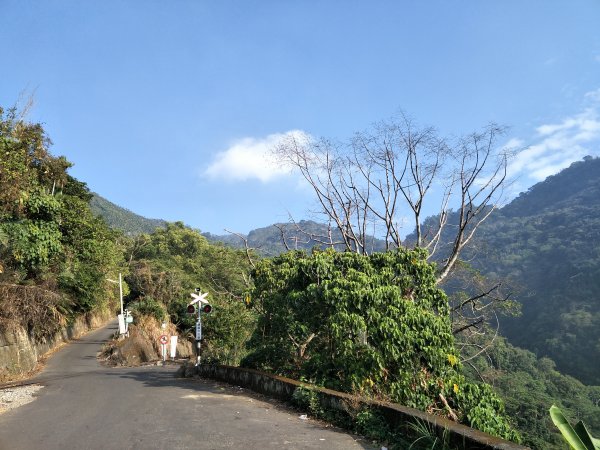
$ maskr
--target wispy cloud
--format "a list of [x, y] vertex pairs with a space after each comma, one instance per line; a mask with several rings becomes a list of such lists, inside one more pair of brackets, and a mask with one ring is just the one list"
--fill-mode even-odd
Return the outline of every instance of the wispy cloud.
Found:
[[[568, 166], [573, 162], [581, 159], [588, 154], [598, 153], [600, 145], [600, 89], [587, 93], [584, 99], [585, 105], [583, 111], [566, 118], [557, 123], [544, 124], [537, 127], [533, 140], [533, 144], [517, 154], [509, 167], [509, 174], [514, 175], [524, 174], [536, 181], [540, 181]], [[597, 144], [595, 148], [590, 144]]]
[[282, 141], [291, 137], [304, 140], [309, 138], [308, 134], [301, 130], [293, 130], [283, 133], [272, 134], [262, 138], [247, 137], [236, 141], [226, 150], [217, 154], [213, 161], [203, 173], [211, 179], [225, 179], [231, 181], [244, 181], [252, 179], [257, 179], [265, 183], [291, 173], [291, 168], [281, 164], [272, 155], [273, 148]]

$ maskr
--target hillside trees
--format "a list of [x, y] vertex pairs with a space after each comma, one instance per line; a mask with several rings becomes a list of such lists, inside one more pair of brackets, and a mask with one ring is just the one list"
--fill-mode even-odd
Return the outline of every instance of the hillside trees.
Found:
[[[561, 406], [570, 416], [584, 421], [596, 435], [600, 430], [600, 386], [586, 386], [576, 379], [557, 371], [555, 362], [545, 357], [539, 358], [532, 352], [512, 346], [505, 338], [498, 338], [488, 350], [486, 355], [479, 355], [472, 360], [473, 365], [466, 368], [467, 377], [477, 379], [481, 376], [490, 383], [504, 400], [507, 414], [515, 419], [515, 424], [522, 434], [524, 443], [533, 449], [540, 450], [565, 448], [557, 429], [552, 426], [548, 410], [553, 403]], [[477, 368], [477, 373], [473, 372], [473, 367]]]
[[92, 213], [85, 195], [83, 199], [79, 197], [70, 195], [63, 195], [61, 199], [63, 207], [59, 228], [62, 234], [64, 250], [58, 281], [61, 289], [75, 299], [75, 304], [78, 311], [85, 312], [102, 305], [108, 306], [104, 299], [108, 290], [110, 299], [116, 297], [114, 287], [107, 284], [106, 278], [125, 271], [123, 254], [124, 246], [119, 233], [112, 230], [99, 218]]
[[588, 384], [600, 384], [600, 266], [600, 158], [588, 158], [535, 185], [501, 210], [481, 228], [476, 244], [468, 255], [478, 270], [492, 277], [508, 277], [522, 286], [522, 317], [502, 319], [502, 330], [512, 343], [554, 360], [560, 370]]
[[143, 233], [152, 233], [156, 228], [165, 226], [166, 222], [159, 219], [149, 219], [136, 214], [124, 208], [120, 207], [96, 194], [92, 194], [90, 202], [90, 206], [94, 212], [102, 217], [110, 227], [122, 231], [126, 236], [133, 237]]
[[122, 262], [122, 255], [114, 233], [99, 219], [92, 214], [87, 203], [90, 197], [86, 186], [68, 175], [67, 170], [71, 165], [64, 157], [55, 157], [49, 151], [50, 142], [41, 125], [26, 122], [15, 107], [6, 111], [0, 108], [0, 320], [5, 325], [23, 325], [36, 336], [46, 335], [79, 313], [108, 307], [108, 299], [116, 300], [114, 292], [105, 281], [106, 274], [117, 271]]
[[190, 299], [190, 294], [197, 287], [210, 294], [209, 299], [214, 307], [214, 312], [203, 321], [203, 359], [216, 360], [229, 364], [236, 364], [246, 353], [245, 344], [254, 329], [255, 318], [254, 313], [246, 308], [243, 293], [248, 287], [249, 264], [244, 252], [219, 245], [210, 244], [200, 233], [187, 227], [181, 222], [167, 224], [165, 228], [157, 228], [154, 233], [131, 240], [128, 252], [130, 263], [130, 272], [126, 279], [131, 291], [128, 300], [130, 307], [142, 311], [150, 307], [162, 309], [163, 318], [169, 317], [184, 333], [191, 333], [195, 322], [195, 317], [186, 315], [185, 311]]

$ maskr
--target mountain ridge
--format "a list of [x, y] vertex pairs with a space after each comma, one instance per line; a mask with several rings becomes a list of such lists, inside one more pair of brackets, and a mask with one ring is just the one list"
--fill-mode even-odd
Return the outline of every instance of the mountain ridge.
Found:
[[522, 313], [520, 317], [503, 319], [501, 330], [512, 344], [531, 350], [540, 357], [548, 357], [555, 361], [560, 371], [573, 376], [588, 384], [600, 385], [600, 314], [600, 158], [587, 157], [544, 181], [536, 184], [492, 217], [480, 229], [473, 247], [477, 249], [477, 256], [471, 263], [485, 275], [505, 277], [526, 288], [521, 294]]
[[168, 222], [161, 219], [150, 219], [137, 214], [125, 208], [119, 206], [96, 193], [92, 193], [93, 195], [90, 201], [90, 207], [95, 214], [102, 217], [110, 227], [122, 231], [127, 235], [135, 235], [143, 233], [151, 233], [157, 228], [164, 228]]

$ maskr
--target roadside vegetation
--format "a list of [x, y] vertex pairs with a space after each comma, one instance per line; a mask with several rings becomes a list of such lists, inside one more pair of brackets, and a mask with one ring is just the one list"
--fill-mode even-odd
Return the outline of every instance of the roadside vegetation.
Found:
[[106, 277], [125, 270], [123, 243], [118, 234], [92, 213], [88, 204], [91, 196], [85, 184], [71, 177], [66, 170], [72, 165], [63, 157], [52, 156], [49, 151], [50, 141], [40, 124], [26, 123], [15, 107], [5, 111], [0, 107], [0, 326], [4, 329], [23, 327], [32, 336], [42, 339], [52, 334], [79, 315], [95, 311], [113, 309], [118, 299], [113, 285], [106, 281]]
[[178, 222], [157, 229], [151, 235], [140, 235], [130, 241], [127, 250], [129, 272], [125, 279], [130, 289], [126, 301], [130, 309], [139, 314], [154, 316], [159, 321], [168, 320], [176, 325], [184, 336], [192, 337], [196, 318], [186, 314], [186, 308], [191, 299], [190, 295], [198, 286], [205, 292], [210, 292], [210, 300], [215, 312], [203, 318], [203, 332], [204, 338], [203, 359], [207, 361], [218, 361], [225, 364], [237, 365], [247, 352], [246, 342], [253, 332], [256, 320], [256, 313], [246, 307], [244, 292], [248, 289], [250, 264], [245, 252], [216, 244], [211, 244], [197, 231], [191, 229]]
[[363, 255], [351, 252], [316, 251], [309, 255], [302, 252], [290, 252], [275, 258], [262, 260], [253, 271], [254, 287], [252, 301], [261, 312], [258, 325], [250, 345], [255, 350], [243, 360], [244, 365], [307, 381], [325, 387], [394, 402], [444, 416], [497, 436], [518, 442], [520, 438], [505, 414], [502, 402], [489, 385], [469, 383], [462, 373], [459, 355], [454, 345], [447, 296], [437, 287], [435, 266], [426, 261], [427, 253], [424, 249], [406, 250], [401, 248], [393, 251]]

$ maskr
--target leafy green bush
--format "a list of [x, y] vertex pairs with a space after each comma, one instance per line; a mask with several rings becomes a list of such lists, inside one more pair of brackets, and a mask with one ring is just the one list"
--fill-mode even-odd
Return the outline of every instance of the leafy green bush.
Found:
[[80, 313], [114, 306], [117, 299], [115, 291], [106, 281], [107, 276], [123, 270], [123, 253], [117, 242], [118, 236], [108, 228], [104, 222], [93, 215], [88, 204], [90, 196], [86, 186], [66, 173], [71, 164], [63, 157], [53, 157], [49, 151], [50, 141], [40, 124], [26, 123], [15, 107], [8, 110], [0, 109], [0, 284], [12, 291], [20, 291], [20, 286], [36, 287], [34, 295], [27, 295], [22, 301], [20, 324], [25, 327], [36, 315], [42, 298], [60, 306], [60, 313], [49, 315], [43, 330], [54, 330], [62, 321], [71, 319]]
[[297, 387], [294, 391], [292, 395], [292, 400], [295, 405], [301, 408], [305, 408], [312, 414], [318, 417], [322, 415], [323, 411], [321, 407], [320, 402], [318, 391], [311, 389], [307, 387]]
[[390, 428], [381, 413], [372, 410], [367, 408], [358, 412], [355, 419], [357, 431], [362, 434], [379, 441], [383, 441], [390, 438], [391, 432]]
[[162, 322], [166, 317], [166, 311], [164, 306], [159, 302], [155, 300], [151, 297], [146, 297], [129, 306], [130, 308], [136, 311], [140, 314], [154, 317], [157, 321]]
[[519, 439], [503, 412], [502, 403], [488, 386], [468, 383], [462, 374], [451, 328], [447, 298], [436, 285], [434, 266], [426, 262], [426, 251], [399, 249], [393, 252], [377, 253], [368, 256], [330, 251], [314, 251], [311, 256], [301, 252], [290, 252], [269, 260], [260, 261], [253, 272], [255, 287], [252, 295], [254, 307], [261, 312], [256, 330], [250, 343], [253, 352], [243, 361], [244, 365], [274, 372], [296, 378], [304, 377], [320, 385], [344, 391], [382, 398], [427, 411], [437, 411], [490, 433], [513, 440]]

